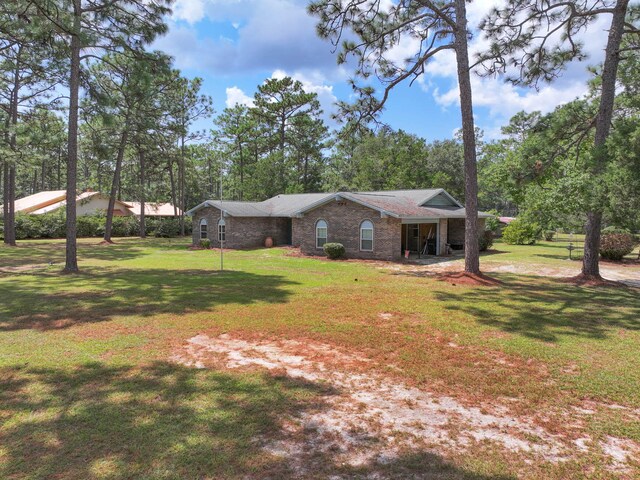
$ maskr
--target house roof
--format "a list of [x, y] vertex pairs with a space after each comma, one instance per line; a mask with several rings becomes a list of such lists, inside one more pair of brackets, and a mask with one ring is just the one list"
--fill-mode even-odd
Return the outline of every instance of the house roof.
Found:
[[[179, 217], [182, 213], [179, 208], [174, 209], [173, 204], [169, 203], [149, 202], [145, 202], [145, 208], [144, 210], [145, 216], [175, 216], [176, 210]], [[126, 203], [131, 206], [129, 209], [134, 215], [141, 216], [141, 202], [136, 202], [126, 201]]]
[[[34, 214], [34, 215], [49, 213], [64, 207], [66, 204], [66, 190], [60, 190], [58, 191], [44, 191], [16, 200], [15, 205], [15, 212]], [[130, 204], [116, 200], [116, 203], [120, 208], [114, 210], [115, 215], [127, 215]], [[77, 196], [76, 201], [80, 202], [95, 196], [105, 196], [99, 192], [88, 191], [82, 193]]]
[[59, 190], [55, 191], [44, 191], [15, 200], [15, 211], [22, 213], [30, 213], [39, 209], [58, 202], [66, 198], [66, 190]]
[[[261, 202], [216, 201], [212, 200], [206, 201], [185, 213], [192, 215], [199, 210], [208, 206], [220, 209], [227, 215], [241, 217], [296, 217], [327, 203], [334, 200], [346, 199], [378, 211], [382, 214], [398, 218], [406, 219], [465, 218], [466, 212], [462, 205], [443, 189], [425, 189], [421, 190], [407, 190], [364, 192], [344, 192], [301, 194], [282, 194]], [[479, 217], [484, 218], [492, 215], [480, 212]]]

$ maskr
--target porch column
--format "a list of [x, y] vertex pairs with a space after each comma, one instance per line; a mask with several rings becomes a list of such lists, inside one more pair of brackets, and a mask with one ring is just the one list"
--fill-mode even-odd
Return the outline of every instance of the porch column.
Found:
[[438, 255], [442, 255], [446, 254], [446, 245], [448, 242], [448, 219], [442, 217], [439, 221], [439, 230]]

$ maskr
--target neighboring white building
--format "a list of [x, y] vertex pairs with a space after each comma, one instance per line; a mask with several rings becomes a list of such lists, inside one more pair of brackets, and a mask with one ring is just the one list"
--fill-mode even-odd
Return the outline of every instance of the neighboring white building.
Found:
[[[32, 214], [43, 214], [57, 211], [66, 207], [66, 190], [58, 190], [56, 191], [44, 191], [19, 199], [15, 201], [15, 213]], [[106, 212], [108, 208], [109, 196], [99, 192], [85, 191], [77, 196], [77, 215], [92, 215]], [[182, 215], [181, 209], [177, 209], [170, 203], [145, 202], [145, 217], [173, 217]], [[114, 216], [140, 216], [141, 208], [141, 202], [128, 202], [116, 200], [114, 211]]]
[[[179, 208], [174, 208], [173, 204], [167, 203], [145, 202], [145, 207], [144, 212], [146, 217], [178, 217], [183, 214]], [[141, 215], [141, 202], [135, 202], [127, 201], [126, 203], [130, 206], [130, 210], [134, 215], [139, 216]]]
[[[15, 209], [16, 213], [21, 213], [38, 215], [58, 211], [66, 207], [66, 190], [60, 190], [58, 191], [44, 191], [16, 200], [15, 205]], [[108, 207], [109, 197], [99, 192], [85, 191], [77, 196], [76, 200], [77, 204], [76, 209], [77, 215], [90, 215], [107, 212]], [[114, 211], [114, 216], [128, 216], [133, 215], [130, 205], [124, 202], [116, 200]]]

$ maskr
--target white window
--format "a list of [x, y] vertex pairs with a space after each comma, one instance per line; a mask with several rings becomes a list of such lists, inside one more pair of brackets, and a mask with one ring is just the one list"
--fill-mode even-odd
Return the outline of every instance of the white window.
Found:
[[207, 220], [203, 218], [203, 219], [200, 220], [200, 239], [206, 239], [208, 238], [207, 233]]
[[374, 229], [372, 221], [366, 220], [361, 223], [360, 228], [360, 250], [365, 251], [373, 251], [373, 233]]
[[218, 239], [221, 243], [222, 242], [226, 241], [226, 227], [225, 220], [221, 218], [218, 222]]
[[322, 220], [318, 220], [316, 224], [316, 248], [322, 248], [325, 243], [327, 243], [327, 234], [328, 230], [326, 221]]

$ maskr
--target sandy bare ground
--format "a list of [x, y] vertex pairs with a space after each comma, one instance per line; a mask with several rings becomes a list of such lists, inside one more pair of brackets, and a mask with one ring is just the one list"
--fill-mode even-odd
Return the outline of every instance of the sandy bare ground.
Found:
[[[530, 418], [518, 417], [511, 413], [508, 405], [499, 403], [468, 405], [448, 396], [439, 396], [372, 372], [366, 367], [370, 361], [324, 344], [289, 340], [269, 341], [249, 341], [224, 335], [212, 338], [202, 334], [189, 339], [185, 346], [174, 354], [173, 361], [197, 368], [220, 368], [231, 369], [256, 368], [327, 386], [327, 392], [319, 406], [282, 420], [282, 437], [275, 439], [260, 439], [265, 452], [284, 459], [294, 471], [303, 476], [322, 468], [318, 459], [329, 454], [336, 464], [353, 466], [389, 464], [406, 451], [428, 451], [444, 456], [475, 450], [481, 447], [516, 453], [528, 462], [563, 462], [581, 454], [597, 454], [614, 469], [624, 471], [640, 455], [640, 446], [623, 439], [612, 437], [596, 440], [586, 435], [560, 435], [550, 433]], [[569, 413], [576, 424], [595, 412], [596, 405], [584, 405]]]
[[[507, 273], [553, 277], [574, 277], [580, 273], [580, 266], [569, 265], [565, 266], [552, 266], [510, 262], [506, 263], [483, 262], [482, 271], [486, 273], [494, 272], [499, 273]], [[458, 258], [448, 261], [439, 261], [431, 263], [427, 260], [422, 264], [380, 264], [381, 268], [393, 271], [420, 274], [436, 274], [456, 271], [460, 271], [464, 264], [462, 259]], [[623, 265], [617, 266], [609, 264], [601, 264], [600, 268], [602, 276], [606, 279], [620, 282], [629, 286], [640, 287], [640, 267]]]

